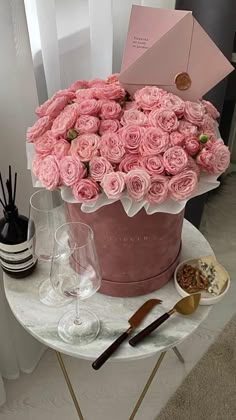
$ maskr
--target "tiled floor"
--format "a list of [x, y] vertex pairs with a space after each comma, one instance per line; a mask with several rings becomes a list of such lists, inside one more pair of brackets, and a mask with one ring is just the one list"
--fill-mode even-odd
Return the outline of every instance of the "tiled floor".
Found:
[[[173, 352], [168, 353], [146, 397], [136, 418], [138, 420], [153, 420], [158, 418], [158, 413], [188, 373], [198, 361], [236, 311], [236, 226], [235, 222], [236, 210], [236, 175], [228, 179], [226, 184], [211, 198], [207, 205], [201, 229], [213, 247], [220, 262], [226, 266], [231, 275], [232, 287], [225, 299], [213, 308], [208, 318], [194, 334], [179, 347], [185, 359], [184, 366], [179, 362]], [[90, 362], [77, 360], [66, 356], [65, 361], [80, 402], [86, 420], [128, 420], [130, 414], [144, 383], [155, 362], [155, 357], [127, 364], [109, 363], [102, 370], [97, 373], [90, 368]], [[53, 352], [49, 349], [44, 355], [35, 371], [30, 375], [23, 374], [17, 381], [5, 381], [8, 400], [7, 404], [0, 409], [0, 420], [61, 420], [78, 418], [75, 411]]]

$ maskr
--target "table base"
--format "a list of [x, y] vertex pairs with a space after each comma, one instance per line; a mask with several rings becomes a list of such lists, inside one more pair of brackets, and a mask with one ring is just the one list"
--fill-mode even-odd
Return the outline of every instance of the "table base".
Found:
[[[154, 378], [167, 352], [166, 351], [161, 353], [152, 371], [136, 404], [129, 418], [129, 420], [133, 420], [138, 411], [141, 404]], [[84, 420], [82, 413], [71, 382], [65, 366], [62, 357], [61, 353], [55, 350], [58, 361], [66, 382], [69, 391], [72, 399], [79, 418], [80, 420]], [[181, 354], [177, 348], [178, 347], [173, 347], [173, 350], [180, 361], [182, 363], [184, 363], [184, 360]]]
[[63, 374], [71, 396], [75, 407], [79, 418], [80, 420], [84, 420], [81, 410], [71, 383], [70, 379], [63, 361], [61, 353], [55, 350], [57, 358]]

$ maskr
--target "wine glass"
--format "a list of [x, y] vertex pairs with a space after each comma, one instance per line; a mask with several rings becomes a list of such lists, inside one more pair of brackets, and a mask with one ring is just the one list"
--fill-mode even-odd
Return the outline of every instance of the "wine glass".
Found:
[[[61, 194], [59, 190], [49, 191], [45, 189], [41, 189], [33, 194], [30, 199], [30, 207], [27, 240], [33, 244], [32, 246], [33, 256], [35, 260], [47, 262], [51, 264], [53, 252], [55, 230], [65, 221], [64, 203], [61, 197]], [[41, 285], [39, 289], [39, 296], [41, 302], [49, 306], [62, 306], [69, 303], [71, 299], [61, 296], [55, 292], [51, 284], [49, 276]]]
[[100, 323], [96, 315], [88, 310], [80, 309], [79, 301], [87, 299], [97, 292], [101, 284], [101, 273], [94, 241], [94, 235], [92, 230], [88, 225], [78, 222], [73, 222], [64, 224], [58, 228], [55, 234], [54, 245], [54, 254], [51, 269], [51, 282], [56, 292], [67, 297], [74, 297], [76, 300], [76, 310], [65, 313], [59, 321], [58, 328], [58, 333], [62, 340], [69, 343], [78, 344], [84, 344], [93, 341], [99, 333]]

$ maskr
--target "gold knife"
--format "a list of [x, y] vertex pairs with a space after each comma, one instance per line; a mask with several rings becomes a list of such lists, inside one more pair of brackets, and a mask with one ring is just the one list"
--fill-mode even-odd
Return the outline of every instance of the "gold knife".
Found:
[[92, 364], [92, 367], [96, 370], [98, 370], [105, 362], [117, 349], [124, 340], [128, 337], [132, 330], [138, 326], [146, 316], [152, 309], [152, 308], [158, 304], [162, 303], [162, 300], [156, 299], [150, 299], [143, 304], [132, 316], [128, 321], [130, 325], [130, 327], [113, 342]]

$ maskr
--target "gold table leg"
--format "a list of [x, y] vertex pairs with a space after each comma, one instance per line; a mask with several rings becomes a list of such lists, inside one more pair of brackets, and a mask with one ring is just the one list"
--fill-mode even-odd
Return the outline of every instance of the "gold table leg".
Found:
[[180, 362], [184, 364], [185, 362], [182, 355], [181, 354], [177, 347], [173, 347], [173, 350], [176, 355], [180, 361]]
[[73, 387], [70, 380], [65, 366], [61, 355], [60, 352], [56, 351], [55, 352], [63, 374], [66, 382], [72, 399], [76, 410], [79, 418], [80, 420], [84, 420], [80, 407], [73, 389]]
[[129, 420], [133, 420], [144, 398], [155, 376], [157, 371], [159, 368], [166, 353], [167, 352], [162, 352], [157, 361], [156, 365], [155, 365], [153, 370], [138, 400], [130, 417], [129, 416]]

